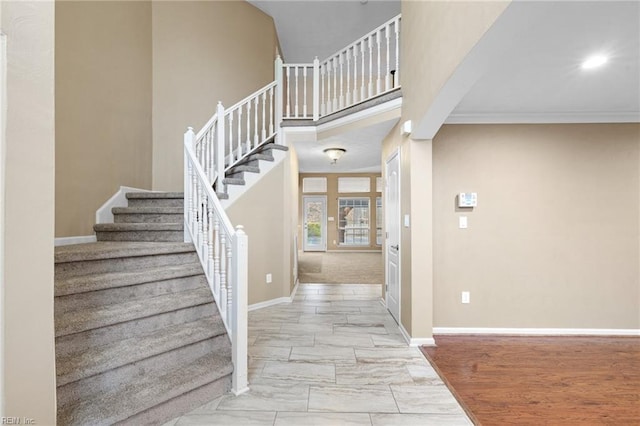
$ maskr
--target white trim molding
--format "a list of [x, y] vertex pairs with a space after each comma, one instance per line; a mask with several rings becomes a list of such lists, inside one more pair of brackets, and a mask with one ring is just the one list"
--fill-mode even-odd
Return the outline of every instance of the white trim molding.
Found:
[[265, 301], [252, 304], [248, 306], [248, 311], [252, 311], [261, 309], [285, 303], [290, 303], [294, 300], [298, 287], [298, 281], [293, 289], [290, 296], [288, 296], [272, 299]]
[[472, 334], [485, 335], [489, 334], [500, 335], [543, 336], [640, 336], [640, 329], [599, 329], [577, 328], [484, 328], [462, 327], [434, 327], [433, 331], [434, 335], [455, 334], [459, 335], [464, 334]]
[[89, 235], [85, 236], [81, 236], [63, 237], [55, 238], [54, 242], [54, 246], [63, 246], [75, 244], [79, 244], [92, 243], [97, 242], [96, 235]]
[[434, 338], [412, 338], [403, 326], [402, 324], [399, 324], [399, 328], [405, 340], [410, 347], [416, 347], [425, 345], [426, 346], [436, 346]]
[[446, 119], [445, 123], [450, 124], [535, 124], [592, 123], [633, 123], [640, 122], [640, 112], [573, 112], [511, 113], [464, 113], [453, 113]]

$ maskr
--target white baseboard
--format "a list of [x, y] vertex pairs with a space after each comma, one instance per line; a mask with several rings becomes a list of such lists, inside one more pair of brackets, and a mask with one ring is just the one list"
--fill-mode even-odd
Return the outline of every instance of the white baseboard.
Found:
[[88, 235], [86, 236], [60, 237], [54, 239], [54, 246], [62, 246], [76, 244], [92, 243], [97, 241], [96, 235]]
[[248, 311], [251, 311], [261, 309], [280, 304], [285, 303], [291, 303], [291, 298], [289, 297], [282, 297], [273, 299], [249, 305], [248, 307]]
[[113, 223], [114, 220], [112, 212], [112, 208], [117, 207], [128, 207], [128, 201], [126, 197], [126, 192], [152, 192], [148, 190], [130, 187], [121, 186], [117, 192], [96, 211], [96, 224], [107, 223]]
[[410, 347], [416, 347], [425, 345], [428, 346], [435, 346], [435, 340], [432, 338], [411, 338], [410, 336], [402, 324], [399, 324], [399, 328], [405, 340]]
[[294, 298], [298, 288], [298, 282], [297, 282], [293, 289], [290, 296], [286, 297], [282, 297], [269, 300], [253, 304], [248, 306], [248, 311], [251, 311], [261, 309], [272, 306], [284, 303], [291, 303]]
[[508, 335], [537, 336], [631, 336], [640, 336], [640, 329], [598, 329], [576, 328], [480, 328], [458, 327], [434, 327], [433, 334], [485, 334]]

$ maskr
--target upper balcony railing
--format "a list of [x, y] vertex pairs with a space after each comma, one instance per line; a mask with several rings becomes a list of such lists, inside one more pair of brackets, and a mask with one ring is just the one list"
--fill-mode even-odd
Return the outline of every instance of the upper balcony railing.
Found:
[[315, 59], [313, 63], [299, 64], [282, 64], [284, 81], [284, 104], [283, 119], [311, 119], [315, 120], [365, 101], [400, 87], [400, 28], [401, 16], [399, 15], [322, 61]]

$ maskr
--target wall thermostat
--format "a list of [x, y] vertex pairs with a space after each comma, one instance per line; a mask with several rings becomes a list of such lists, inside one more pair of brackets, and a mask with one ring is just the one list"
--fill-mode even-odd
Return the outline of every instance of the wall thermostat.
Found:
[[477, 206], [477, 193], [460, 193], [458, 197], [458, 207], [462, 208], [475, 207]]

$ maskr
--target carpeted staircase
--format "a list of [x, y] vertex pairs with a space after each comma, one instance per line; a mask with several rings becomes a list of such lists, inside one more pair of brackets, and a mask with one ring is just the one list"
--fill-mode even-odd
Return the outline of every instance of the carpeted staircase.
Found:
[[55, 257], [55, 307], [58, 425], [156, 424], [177, 416], [219, 396], [230, 389], [232, 369], [230, 342], [205, 278], [193, 245], [182, 243], [182, 193], [133, 193], [128, 195], [130, 207], [113, 209], [116, 224], [96, 225], [97, 243], [56, 247]]

